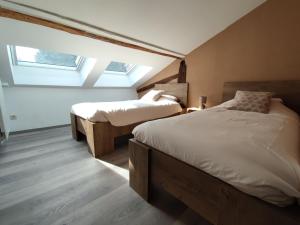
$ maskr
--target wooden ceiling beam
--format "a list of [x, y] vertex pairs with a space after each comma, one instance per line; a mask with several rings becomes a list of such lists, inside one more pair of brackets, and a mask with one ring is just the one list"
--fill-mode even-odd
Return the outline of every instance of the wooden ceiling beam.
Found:
[[90, 38], [101, 41], [124, 47], [142, 51], [154, 54], [172, 58], [177, 59], [182, 59], [182, 57], [154, 50], [134, 44], [129, 43], [122, 41], [117, 40], [112, 38], [106, 37], [102, 35], [96, 34], [76, 28], [71, 26], [41, 18], [35, 16], [24, 14], [26, 13], [17, 12], [13, 10], [0, 7], [0, 17], [3, 17], [34, 24], [39, 25], [58, 30], [66, 32], [72, 34]]

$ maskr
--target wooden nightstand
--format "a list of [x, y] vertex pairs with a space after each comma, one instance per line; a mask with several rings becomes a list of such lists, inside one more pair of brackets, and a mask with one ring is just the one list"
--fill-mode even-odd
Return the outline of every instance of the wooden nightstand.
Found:
[[188, 113], [197, 111], [201, 111], [202, 109], [198, 107], [191, 107], [186, 109], [188, 110], [186, 112]]

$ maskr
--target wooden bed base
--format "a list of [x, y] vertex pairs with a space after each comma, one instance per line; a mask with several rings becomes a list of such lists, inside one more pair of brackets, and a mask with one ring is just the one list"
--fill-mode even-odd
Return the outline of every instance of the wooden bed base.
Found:
[[[91, 153], [95, 158], [99, 158], [104, 155], [108, 154], [114, 151], [115, 139], [117, 137], [130, 134], [135, 127], [140, 124], [146, 122], [146, 121], [141, 122], [128, 125], [124, 126], [114, 126], [109, 122], [93, 122], [89, 121], [71, 113], [71, 121], [72, 135], [75, 140], [79, 141], [85, 137], [87, 141], [88, 146]], [[179, 115], [181, 113], [176, 113], [168, 117]]]
[[[104, 155], [110, 153], [114, 150], [114, 144], [115, 138], [121, 136], [130, 134], [135, 127], [140, 124], [147, 121], [144, 121], [124, 126], [114, 126], [109, 122], [92, 122], [81, 117], [71, 113], [71, 117], [72, 135], [74, 139], [78, 141], [85, 137], [86, 137], [87, 142], [91, 153], [95, 158], [99, 158]], [[171, 83], [169, 84], [155, 84], [154, 89], [164, 90], [164, 94], [167, 94], [175, 96], [180, 100], [180, 103], [183, 108], [186, 108], [187, 103], [188, 83]], [[167, 117], [177, 116], [181, 113], [176, 113]]]
[[[151, 147], [132, 139], [129, 144], [130, 158], [129, 162], [130, 176], [130, 186], [146, 200], [150, 201], [155, 194], [154, 190], [158, 189], [162, 189], [168, 192], [183, 202], [213, 224], [222, 225], [300, 225], [300, 207], [296, 205], [284, 208], [278, 207], [251, 196], [240, 191], [228, 184], [194, 167], [161, 152]], [[252, 91], [267, 91], [275, 93], [275, 97], [283, 99], [284, 104], [299, 114], [300, 114], [300, 81], [289, 81], [237, 82], [228, 82], [224, 83], [223, 98], [223, 102], [233, 98], [237, 90]]]
[[281, 208], [258, 199], [242, 192], [230, 185], [198, 169], [142, 143], [141, 143], [132, 138], [129, 143], [129, 151], [130, 157], [129, 161], [130, 179], [130, 185], [140, 196], [149, 202], [155, 195], [155, 190], [158, 188], [168, 192], [194, 210], [211, 223], [217, 225], [300, 225], [300, 207], [295, 205], [289, 207]]
[[130, 134], [134, 127], [139, 124], [129, 124], [131, 125], [117, 127], [112, 125], [108, 122], [99, 122], [95, 123], [88, 120], [82, 118], [71, 113], [71, 117], [72, 135], [75, 140], [79, 141], [85, 137], [90, 151], [95, 158], [99, 158], [104, 155], [114, 151], [114, 144], [115, 138], [121, 136], [125, 135]]

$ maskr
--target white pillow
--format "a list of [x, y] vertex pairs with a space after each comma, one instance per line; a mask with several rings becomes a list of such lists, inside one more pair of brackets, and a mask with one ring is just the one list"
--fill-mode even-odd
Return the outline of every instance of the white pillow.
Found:
[[235, 105], [235, 100], [233, 99], [226, 101], [214, 107], [218, 107], [227, 108], [225, 109], [230, 108]]
[[273, 98], [272, 97], [271, 102], [278, 102], [283, 103], [283, 100], [280, 98]]
[[157, 101], [160, 97], [164, 91], [165, 90], [151, 90], [145, 94], [141, 99], [141, 100], [148, 101]]
[[162, 94], [160, 97], [160, 99], [163, 99], [161, 98], [166, 99], [178, 102], [178, 98], [172, 95], [170, 95]]
[[298, 114], [283, 104], [282, 102], [272, 99], [269, 114], [279, 114], [287, 116], [291, 118], [293, 118], [298, 121], [299, 117]]

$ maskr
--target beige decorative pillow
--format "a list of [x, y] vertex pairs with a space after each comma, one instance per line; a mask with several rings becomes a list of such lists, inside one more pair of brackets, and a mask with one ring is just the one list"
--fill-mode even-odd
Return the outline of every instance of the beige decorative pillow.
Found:
[[157, 101], [164, 92], [164, 90], [151, 90], [145, 94], [141, 99], [141, 100], [148, 101]]
[[235, 110], [246, 111], [264, 113], [268, 113], [270, 108], [272, 93], [270, 92], [262, 92], [242, 91], [237, 91], [235, 96], [234, 98], [234, 102], [233, 104], [229, 109]]

